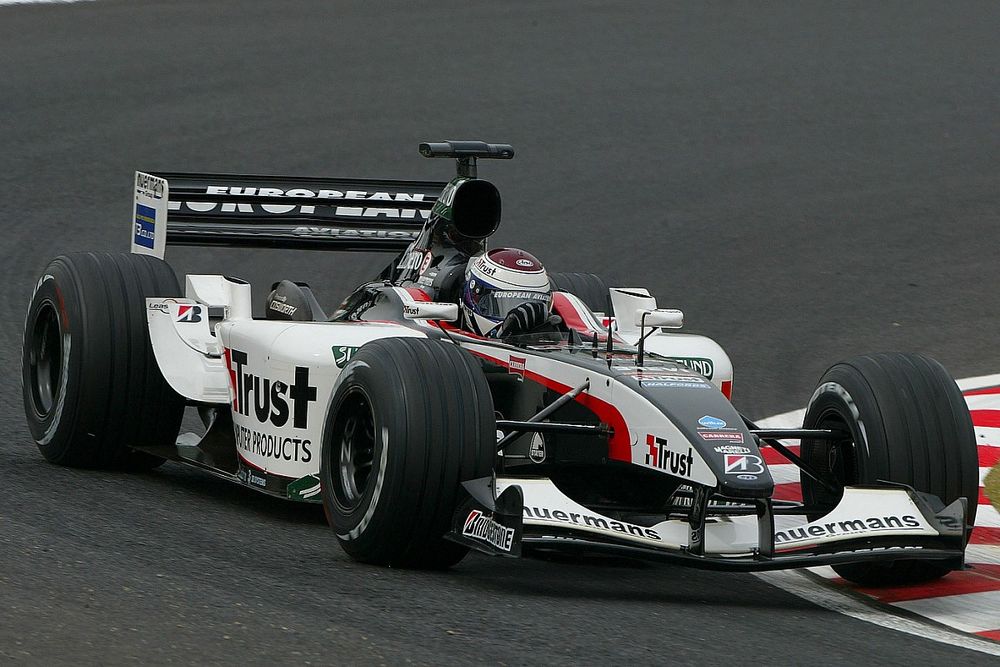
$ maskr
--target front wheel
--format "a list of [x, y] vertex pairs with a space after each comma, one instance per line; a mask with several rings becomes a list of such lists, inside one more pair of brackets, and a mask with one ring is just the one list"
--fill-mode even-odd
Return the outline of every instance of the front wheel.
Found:
[[321, 470], [324, 510], [344, 550], [355, 560], [382, 565], [421, 568], [446, 568], [460, 561], [469, 549], [444, 538], [462, 494], [461, 482], [490, 475], [494, 467], [496, 434], [492, 397], [481, 367], [472, 355], [451, 343], [420, 338], [389, 338], [366, 343], [345, 366], [333, 398], [324, 437]]
[[[923, 355], [894, 353], [860, 356], [832, 366], [823, 376], [808, 405], [803, 428], [841, 430], [851, 435], [842, 442], [803, 440], [801, 454], [806, 462], [845, 485], [872, 484], [882, 481], [902, 483], [938, 497], [946, 505], [963, 496], [968, 500], [967, 525], [974, 525], [978, 495], [978, 456], [973, 426], [964, 398], [953, 379], [939, 362]], [[899, 560], [886, 563], [861, 563], [834, 565], [834, 569], [844, 578], [863, 585], [903, 585], [940, 578], [953, 569], [946, 564], [915, 560]], [[841, 496], [829, 492], [803, 473], [801, 479], [804, 501], [808, 506], [823, 508], [821, 514], [834, 508]]]

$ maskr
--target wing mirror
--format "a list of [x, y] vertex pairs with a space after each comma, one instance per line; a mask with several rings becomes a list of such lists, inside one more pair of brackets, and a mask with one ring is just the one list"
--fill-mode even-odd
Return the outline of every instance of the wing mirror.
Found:
[[635, 317], [634, 324], [642, 331], [645, 327], [662, 328], [683, 328], [683, 312], [676, 309], [640, 309], [635, 312]]
[[415, 301], [403, 304], [403, 314], [406, 319], [413, 320], [437, 320], [451, 322], [458, 320], [459, 316], [459, 304], [451, 303], [420, 301]]

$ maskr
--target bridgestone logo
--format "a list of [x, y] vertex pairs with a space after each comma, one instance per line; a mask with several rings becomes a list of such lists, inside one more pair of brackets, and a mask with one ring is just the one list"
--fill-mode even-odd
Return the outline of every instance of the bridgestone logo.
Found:
[[847, 536], [882, 531], [921, 528], [921, 523], [917, 518], [911, 515], [897, 516], [869, 517], [868, 518], [815, 524], [778, 531], [774, 535], [775, 544], [816, 540], [839, 536]]
[[462, 531], [463, 535], [489, 544], [500, 550], [507, 552], [511, 552], [515, 530], [496, 522], [491, 518], [486, 516], [479, 510], [472, 510], [466, 520]]

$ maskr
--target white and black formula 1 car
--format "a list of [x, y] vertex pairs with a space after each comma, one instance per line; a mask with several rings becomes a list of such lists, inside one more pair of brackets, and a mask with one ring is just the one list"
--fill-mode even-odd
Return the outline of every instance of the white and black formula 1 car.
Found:
[[[460, 327], [457, 300], [468, 258], [481, 254], [500, 221], [500, 196], [494, 185], [476, 177], [477, 158], [511, 158], [512, 147], [478, 142], [422, 143], [423, 156], [457, 158], [459, 175], [448, 183], [165, 173], [136, 173], [130, 254], [80, 253], [57, 257], [41, 272], [27, 313], [23, 347], [23, 394], [29, 428], [45, 459], [62, 465], [148, 469], [168, 460], [189, 464], [273, 496], [322, 504], [340, 545], [356, 560], [405, 567], [448, 567], [471, 549], [506, 556], [567, 552], [603, 552], [726, 570], [764, 570], [831, 564], [846, 578], [865, 583], [900, 583], [931, 579], [961, 567], [977, 504], [978, 468], [972, 422], [957, 385], [938, 362], [917, 354], [871, 354], [835, 364], [820, 378], [800, 430], [761, 430], [732, 406], [733, 366], [723, 350], [709, 338], [675, 332], [683, 323], [680, 311], [660, 308], [645, 288], [611, 288], [593, 274], [553, 274], [552, 310], [563, 322], [557, 330], [506, 339], [484, 338]], [[356, 288], [330, 316], [305, 284], [282, 280], [267, 297], [264, 319], [252, 317], [251, 284], [227, 275], [187, 275], [182, 289], [163, 255], [167, 244], [397, 252], [379, 279]], [[771, 447], [801, 469], [803, 503], [779, 499], [761, 448]], [[203, 435], [179, 432], [186, 405], [198, 408], [206, 427]], [[785, 441], [802, 441], [798, 455]]]

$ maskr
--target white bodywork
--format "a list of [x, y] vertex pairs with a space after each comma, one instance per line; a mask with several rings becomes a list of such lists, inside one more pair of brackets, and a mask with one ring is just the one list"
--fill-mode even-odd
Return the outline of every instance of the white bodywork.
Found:
[[[147, 317], [153, 350], [164, 377], [177, 394], [202, 404], [231, 404], [238, 454], [246, 464], [268, 473], [295, 479], [319, 473], [318, 450], [326, 417], [326, 411], [342, 367], [357, 348], [370, 341], [390, 337], [425, 336], [419, 330], [392, 323], [348, 322], [307, 322], [251, 319], [251, 285], [218, 275], [188, 275], [185, 281], [185, 298], [147, 299]], [[649, 433], [669, 443], [666, 455], [677, 464], [670, 474], [711, 487], [718, 482], [705, 461], [690, 447], [682, 433], [651, 403], [617, 380], [593, 382], [586, 395], [615, 409], [627, 425], [628, 451], [622, 458], [648, 468], [645, 439]], [[718, 344], [703, 336], [661, 333], [662, 329], [646, 338], [646, 348], [687, 365], [693, 360], [709, 363], [708, 372], [695, 368], [718, 386], [732, 378], [732, 365]], [[526, 372], [541, 377], [558, 377], [572, 385], [588, 380], [586, 370], [552, 359], [528, 355]], [[500, 354], [495, 346], [467, 344], [466, 349], [509, 367], [510, 355]], [[656, 310], [655, 299], [647, 298], [615, 302], [616, 314], [628, 308]], [[416, 303], [406, 291], [397, 288], [406, 305], [422, 308], [442, 317], [448, 304]], [[618, 333], [629, 342], [638, 339], [638, 329], [624, 324], [636, 318], [622, 313]], [[424, 318], [415, 309], [414, 318]]]
[[[868, 537], [938, 536], [939, 532], [931, 526], [905, 490], [846, 487], [841, 501], [831, 513], [811, 523], [776, 530], [776, 552], [789, 551], [847, 540]], [[605, 516], [584, 507], [566, 496], [549, 479], [522, 479], [497, 477], [496, 490], [497, 496], [511, 486], [520, 486], [524, 500], [523, 524], [538, 528], [567, 528], [628, 541], [637, 545], [658, 548], [679, 549], [690, 546], [690, 523], [680, 519], [663, 521], [651, 526], [640, 526]], [[705, 552], [709, 555], [747, 556], [759, 547], [757, 518], [753, 516], [736, 517], [713, 517], [705, 526]]]
[[[641, 333], [639, 323], [643, 312], [659, 313], [651, 316], [675, 329], [684, 320], [680, 311], [658, 309], [656, 299], [644, 288], [611, 288], [610, 292], [615, 321], [614, 332], [627, 343], [637, 345], [643, 333], [649, 334], [644, 343], [646, 351], [673, 359], [708, 378], [728, 396], [731, 392], [734, 373], [732, 362], [721, 346], [713, 340], [702, 335], [671, 333], [659, 327], [650, 335], [651, 327], [647, 327]], [[648, 315], [646, 321], [652, 321]]]
[[[183, 397], [200, 403], [231, 404], [238, 455], [246, 464], [268, 473], [294, 479], [319, 474], [319, 450], [328, 404], [342, 367], [357, 348], [373, 340], [390, 337], [424, 337], [420, 331], [390, 323], [300, 322], [250, 319], [250, 285], [218, 276], [188, 276], [186, 293], [190, 299], [147, 299], [147, 317], [152, 345], [158, 365], [169, 385]], [[214, 324], [214, 336], [210, 328], [209, 311], [218, 309], [224, 318]]]
[[[548, 378], [558, 377], [565, 385], [557, 388], [564, 392], [589, 381], [589, 385], [582, 403], [609, 422], [626, 441], [620, 447], [614, 439], [611, 444], [612, 458], [627, 446], [627, 452], [618, 460], [627, 460], [636, 465], [662, 471], [648, 461], [646, 439], [650, 435], [663, 439], [665, 452], [660, 455], [676, 463], [670, 474], [682, 479], [712, 487], [717, 484], [717, 479], [706, 462], [690, 444], [686, 436], [647, 399], [620, 381], [603, 376], [597, 376], [584, 368], [545, 356], [533, 356], [515, 351], [505, 353], [493, 346], [470, 343], [462, 346], [477, 355], [533, 381], [545, 383]], [[690, 373], [686, 369], [678, 368], [677, 372], [686, 374], [679, 379], [708, 384], [706, 380]]]

